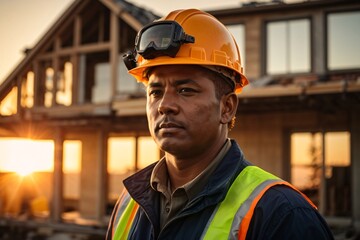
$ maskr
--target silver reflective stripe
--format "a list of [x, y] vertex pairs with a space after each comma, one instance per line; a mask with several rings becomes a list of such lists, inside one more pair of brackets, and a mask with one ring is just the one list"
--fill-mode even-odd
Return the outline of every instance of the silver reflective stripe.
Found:
[[[275, 183], [281, 183], [284, 181], [277, 177], [255, 166], [249, 166], [244, 168], [236, 178], [229, 189], [224, 200], [217, 206], [209, 220], [202, 234], [201, 239], [208, 240], [217, 239], [215, 240], [226, 239], [238, 239], [241, 223], [245, 216], [251, 218], [251, 214], [247, 214], [253, 207], [252, 203], [257, 200], [256, 197], [269, 187]], [[244, 229], [244, 231], [247, 231], [246, 225]], [[243, 232], [242, 235], [246, 235], [246, 232]]]
[[210, 224], [212, 221], [217, 212], [218, 209], [220, 205], [219, 203], [216, 208], [214, 210], [206, 225], [202, 234], [200, 238], [200, 239], [204, 239], [206, 233], [210, 225]]
[[256, 187], [256, 188], [247, 199], [240, 207], [236, 213], [232, 224], [229, 236], [229, 239], [238, 239], [239, 230], [239, 226], [240, 226], [242, 220], [248, 212], [254, 199], [269, 185], [276, 182], [282, 183], [283, 181], [279, 179], [270, 179], [272, 180], [267, 180]]
[[131, 199], [131, 198], [128, 192], [125, 192], [122, 197], [120, 197], [118, 204], [118, 208], [114, 217], [113, 228], [116, 229], [118, 225], [120, 217], [121, 217], [124, 211], [129, 203]]

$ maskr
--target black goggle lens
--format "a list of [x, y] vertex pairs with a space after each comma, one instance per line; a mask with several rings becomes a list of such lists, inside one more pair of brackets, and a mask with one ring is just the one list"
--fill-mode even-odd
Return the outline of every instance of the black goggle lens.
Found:
[[130, 70], [137, 66], [136, 55], [137, 54], [141, 55], [144, 59], [152, 59], [161, 56], [166, 56], [175, 57], [180, 48], [181, 44], [188, 43], [194, 43], [195, 39], [193, 36], [186, 34], [181, 26], [177, 22], [173, 21], [162, 21], [160, 22], [155, 22], [143, 28], [138, 34], [136, 38], [135, 45], [135, 51], [130, 51], [123, 56], [124, 61], [129, 71]]
[[172, 26], [168, 24], [163, 24], [159, 25], [156, 25], [146, 29], [141, 35], [139, 41], [139, 46], [137, 50], [141, 52], [145, 51], [147, 47], [152, 46], [158, 50], [166, 50], [169, 46], [171, 44], [172, 38]]
[[179, 50], [182, 43], [195, 43], [195, 37], [186, 34], [181, 26], [177, 22], [173, 21], [162, 21], [153, 23], [142, 29], [138, 34], [135, 44], [135, 48], [138, 54], [142, 56], [146, 59], [151, 59], [155, 58], [159, 56], [167, 56], [174, 57]]

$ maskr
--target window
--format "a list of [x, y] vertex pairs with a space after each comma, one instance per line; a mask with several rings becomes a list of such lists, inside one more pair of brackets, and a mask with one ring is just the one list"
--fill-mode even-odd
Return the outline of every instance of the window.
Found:
[[97, 104], [101, 104], [110, 102], [112, 97], [111, 67], [109, 60], [109, 51], [104, 51], [102, 52], [98, 52], [83, 54], [80, 55], [79, 66], [79, 83], [78, 102], [81, 104], [88, 103]]
[[22, 82], [21, 97], [21, 103], [22, 107], [30, 108], [33, 107], [34, 101], [34, 79], [35, 77], [34, 72], [30, 71], [27, 74], [25, 80], [24, 78]]
[[315, 132], [313, 133], [294, 133], [291, 137], [291, 180], [292, 184], [302, 191], [319, 207], [320, 211], [328, 216], [351, 216], [351, 177], [350, 146], [350, 134], [347, 132]]
[[308, 72], [311, 70], [311, 62], [310, 58], [311, 54], [310, 37], [310, 19], [296, 19], [298, 20], [279, 21], [267, 23], [266, 28], [267, 37], [266, 42], [266, 73], [270, 75]]
[[81, 175], [80, 177], [81, 170], [82, 148], [82, 142], [79, 140], [65, 140], [63, 146], [63, 157], [64, 189], [64, 199], [79, 199], [80, 195], [80, 187]]
[[3, 116], [9, 116], [13, 115], [17, 113], [17, 87], [13, 87], [11, 91], [0, 101], [0, 115]]
[[122, 181], [127, 177], [132, 174], [136, 171], [143, 168], [156, 161], [160, 158], [160, 153], [155, 143], [152, 138], [147, 136], [141, 137], [133, 137], [110, 137], [108, 141], [108, 169], [107, 169], [109, 176], [109, 192], [108, 197], [110, 201], [114, 202], [118, 198], [122, 191], [123, 186]]
[[245, 26], [242, 24], [235, 24], [231, 25], [227, 25], [228, 30], [232, 33], [238, 45], [240, 53], [242, 67], [244, 67], [245, 63], [245, 58], [246, 54], [245, 49]]
[[54, 72], [53, 68], [49, 68], [51, 67], [47, 68], [45, 74], [46, 75], [45, 82], [45, 96], [44, 103], [45, 107], [51, 107], [52, 105], [53, 94], [54, 78]]
[[57, 87], [56, 100], [58, 104], [61, 104], [66, 106], [70, 106], [72, 102], [72, 81], [73, 83], [72, 76], [73, 71], [72, 67], [72, 63], [68, 62], [65, 62], [63, 66], [63, 70], [59, 72], [59, 78], [57, 81]]
[[119, 57], [118, 72], [117, 89], [117, 93], [121, 95], [137, 94], [141, 94], [145, 95], [145, 91], [142, 83], [137, 82], [137, 81], [133, 76], [129, 74], [122, 57], [122, 53]]
[[152, 138], [153, 137], [139, 137], [138, 140], [139, 149], [138, 156], [138, 164], [137, 169], [142, 169], [156, 161], [160, 158], [159, 150], [156, 144]]
[[107, 63], [97, 63], [94, 70], [95, 72], [95, 84], [92, 89], [92, 103], [105, 103], [110, 102], [112, 94], [111, 87], [111, 76], [110, 65], [107, 61]]
[[54, 162], [54, 142], [51, 140], [34, 140], [23, 138], [0, 138], [0, 150], [1, 154], [0, 163], [0, 181], [2, 183], [0, 190], [1, 213], [11, 216], [21, 215], [25, 212], [30, 212], [36, 216], [40, 213], [42, 217], [49, 215], [49, 210], [48, 205], [50, 201], [52, 192], [52, 185]]
[[360, 22], [360, 11], [353, 11], [355, 12], [333, 13], [328, 15], [327, 18], [328, 27], [327, 32], [328, 30], [327, 42], [328, 40], [327, 48], [328, 54], [327, 65], [329, 70], [351, 69], [360, 68], [360, 43], [360, 28], [357, 26]]

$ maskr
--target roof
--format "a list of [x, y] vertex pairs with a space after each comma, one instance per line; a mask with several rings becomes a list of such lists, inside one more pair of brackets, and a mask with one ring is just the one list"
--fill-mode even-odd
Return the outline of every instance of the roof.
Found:
[[[23, 59], [15, 68], [4, 80], [0, 85], [0, 98], [8, 93], [12, 87], [16, 85], [16, 77], [34, 58], [43, 45], [47, 43], [47, 42], [63, 25], [66, 20], [70, 18], [74, 13], [80, 7], [86, 2], [82, 0], [75, 0], [65, 11], [60, 17], [40, 39], [35, 45], [32, 49], [28, 49], [26, 56]], [[135, 31], [139, 31], [141, 27], [151, 22], [160, 17], [150, 11], [140, 7], [134, 5], [124, 0], [97, 0], [100, 2], [118, 15], [118, 17], [122, 19], [130, 25]]]
[[114, 0], [116, 3], [124, 9], [134, 17], [143, 25], [145, 25], [159, 18], [161, 17], [155, 14], [151, 11], [147, 9], [142, 8], [135, 5], [124, 0]]

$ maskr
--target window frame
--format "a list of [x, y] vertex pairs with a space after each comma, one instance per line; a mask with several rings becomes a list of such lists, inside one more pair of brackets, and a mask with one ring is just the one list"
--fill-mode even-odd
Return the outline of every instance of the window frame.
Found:
[[[297, 16], [285, 18], [277, 18], [267, 19], [263, 21], [262, 28], [262, 32], [263, 34], [261, 50], [262, 55], [261, 66], [261, 76], [271, 76], [275, 77], [288, 76], [295, 76], [314, 73], [314, 23], [312, 15], [303, 15], [301, 16]], [[274, 74], [269, 74], [268, 71], [267, 59], [268, 57], [268, 36], [267, 27], [269, 23], [278, 22], [286, 22], [295, 21], [298, 20], [309, 20], [309, 45], [310, 45], [309, 49], [310, 53], [309, 54], [309, 67], [310, 67], [309, 71], [303, 72], [290, 72]]]
[[[246, 33], [246, 29], [247, 27], [245, 22], [229, 22], [231, 23], [227, 23], [224, 25], [228, 28], [230, 26], [242, 25], [243, 27], [243, 31], [244, 34], [243, 39], [243, 51], [240, 50], [242, 50], [238, 42], [235, 43], [237, 43], [239, 49], [241, 62], [241, 66], [243, 67], [244, 74], [246, 71], [246, 48], [247, 42]], [[232, 34], [233, 34], [230, 30], [228, 31]], [[236, 41], [236, 37], [234, 35], [235, 41]]]
[[329, 41], [329, 24], [328, 19], [329, 15], [339, 13], [358, 12], [360, 13], [360, 8], [353, 8], [355, 9], [350, 9], [338, 10], [328, 11], [324, 13], [324, 31], [325, 35], [324, 40], [324, 49], [325, 47], [324, 56], [324, 64], [326, 72], [333, 74], [355, 72], [360, 72], [360, 67], [358, 68], [338, 69], [331, 70], [329, 67]]

